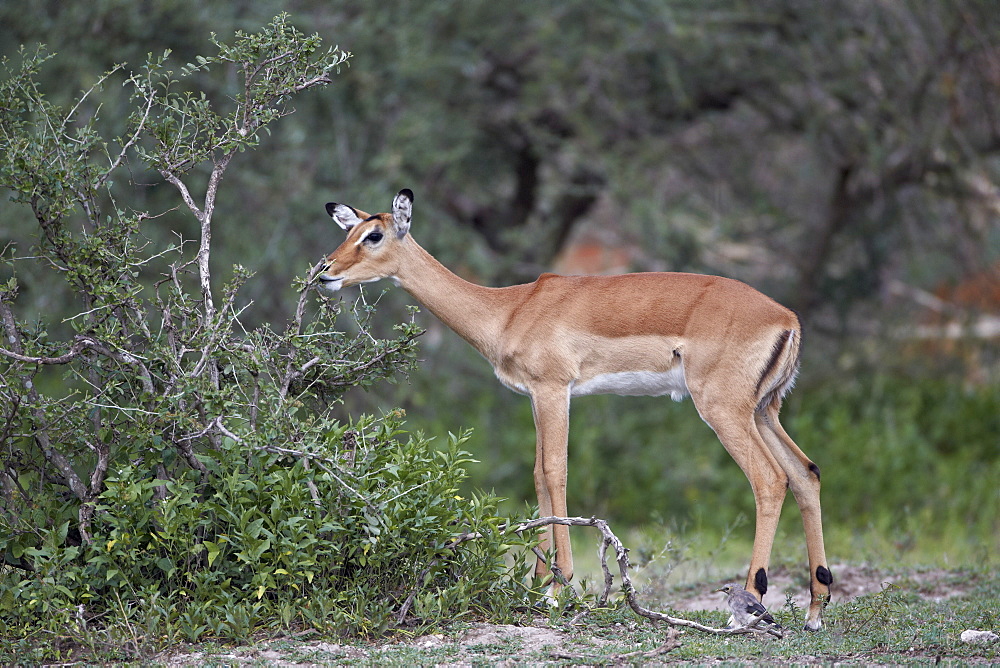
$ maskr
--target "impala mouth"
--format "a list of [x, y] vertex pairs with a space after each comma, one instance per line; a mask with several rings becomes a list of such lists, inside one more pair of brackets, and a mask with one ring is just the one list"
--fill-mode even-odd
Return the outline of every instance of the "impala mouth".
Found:
[[330, 292], [337, 292], [343, 287], [344, 277], [334, 277], [327, 274], [320, 274], [319, 279], [318, 288], [323, 291]]

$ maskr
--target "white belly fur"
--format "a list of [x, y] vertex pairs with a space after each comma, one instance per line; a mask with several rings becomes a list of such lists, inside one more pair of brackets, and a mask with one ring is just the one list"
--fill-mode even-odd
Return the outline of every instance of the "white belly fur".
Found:
[[585, 380], [575, 382], [571, 388], [571, 396], [579, 396], [595, 394], [613, 394], [625, 396], [661, 396], [669, 394], [674, 401], [681, 401], [689, 394], [682, 365], [678, 365], [666, 372], [636, 371], [609, 373], [601, 374]]

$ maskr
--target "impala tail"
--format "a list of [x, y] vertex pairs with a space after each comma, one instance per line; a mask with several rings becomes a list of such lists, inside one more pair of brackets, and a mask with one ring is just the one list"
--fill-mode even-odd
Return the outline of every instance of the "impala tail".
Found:
[[757, 387], [757, 395], [759, 399], [756, 410], [762, 412], [773, 403], [780, 406], [781, 401], [794, 385], [799, 370], [800, 356], [801, 328], [783, 330], [775, 341], [772, 354], [760, 377]]

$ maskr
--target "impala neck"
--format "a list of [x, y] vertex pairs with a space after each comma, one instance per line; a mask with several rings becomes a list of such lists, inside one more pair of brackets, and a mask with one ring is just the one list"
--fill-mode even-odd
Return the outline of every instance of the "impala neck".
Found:
[[446, 325], [467, 341], [488, 359], [493, 360], [492, 350], [509, 315], [509, 309], [504, 307], [499, 293], [510, 288], [492, 288], [476, 285], [461, 278], [449, 270], [413, 240], [412, 236], [407, 236], [402, 245], [406, 250], [395, 277], [399, 285], [404, 289]]

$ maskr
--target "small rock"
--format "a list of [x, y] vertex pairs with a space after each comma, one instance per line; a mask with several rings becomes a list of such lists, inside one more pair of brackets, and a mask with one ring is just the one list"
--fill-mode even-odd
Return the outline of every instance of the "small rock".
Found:
[[431, 635], [424, 636], [422, 640], [417, 643], [418, 647], [429, 648], [442, 644], [444, 638], [443, 634], [429, 634]]
[[963, 642], [983, 644], [989, 643], [997, 641], [1000, 637], [995, 633], [987, 631], [971, 630], [967, 630], [962, 632], [960, 637]]

